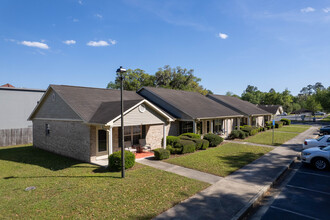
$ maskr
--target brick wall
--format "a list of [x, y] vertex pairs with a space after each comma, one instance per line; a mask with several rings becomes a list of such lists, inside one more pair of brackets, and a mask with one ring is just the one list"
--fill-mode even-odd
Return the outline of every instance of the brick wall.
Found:
[[[57, 121], [51, 120], [33, 120], [33, 143], [35, 147], [39, 148], [69, 157], [88, 162], [90, 161], [90, 152], [91, 148], [90, 141], [90, 127], [80, 122]], [[46, 136], [46, 123], [49, 124], [50, 134]]]
[[163, 125], [147, 125], [146, 128], [146, 143], [150, 145], [152, 149], [154, 149], [162, 147], [163, 129]]

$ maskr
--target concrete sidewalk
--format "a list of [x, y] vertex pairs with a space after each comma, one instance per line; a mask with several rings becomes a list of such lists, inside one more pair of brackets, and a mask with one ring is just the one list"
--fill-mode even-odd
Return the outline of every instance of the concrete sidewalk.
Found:
[[284, 144], [276, 148], [262, 157], [240, 169], [228, 176], [222, 179], [206, 189], [175, 206], [154, 218], [157, 219], [238, 219], [257, 201], [288, 168], [289, 166], [296, 157], [301, 149], [301, 144], [305, 138], [310, 138], [315, 137], [318, 127], [312, 127]]
[[171, 164], [163, 162], [156, 160], [146, 158], [138, 161], [139, 163], [153, 167], [159, 169], [174, 173], [179, 175], [194, 179], [212, 184], [216, 183], [217, 182], [222, 179], [222, 177], [206, 173], [191, 169]]

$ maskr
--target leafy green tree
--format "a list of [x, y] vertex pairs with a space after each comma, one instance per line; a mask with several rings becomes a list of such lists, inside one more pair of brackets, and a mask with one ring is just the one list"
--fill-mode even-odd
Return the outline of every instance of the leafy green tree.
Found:
[[242, 94], [241, 96], [242, 100], [248, 101], [254, 104], [264, 104], [263, 102], [263, 98], [264, 94], [260, 91], [259, 91], [257, 87], [249, 85], [248, 85], [246, 89]]
[[[172, 68], [168, 65], [167, 65], [158, 70], [153, 76], [140, 69], [134, 69], [136, 70], [128, 69], [124, 75], [124, 79], [123, 86], [125, 90], [137, 90], [143, 86], [158, 87], [198, 92], [205, 95], [213, 92], [203, 88], [203, 86], [199, 84], [201, 79], [193, 75], [194, 71], [193, 69], [188, 70], [180, 67]], [[120, 89], [120, 76], [117, 74], [115, 81], [108, 84], [107, 88], [116, 89]]]
[[[131, 91], [137, 90], [140, 88], [144, 86], [155, 86], [155, 77], [144, 72], [146, 71], [139, 69], [131, 70], [133, 69], [128, 69], [126, 73], [123, 74], [124, 79], [123, 84], [123, 88], [126, 90], [133, 90]], [[120, 74], [119, 76], [118, 72], [116, 77], [115, 82], [110, 82], [107, 87], [108, 88], [115, 89], [119, 89], [120, 87]]]
[[239, 98], [241, 98], [239, 96], [230, 91], [228, 91], [228, 93], [227, 91], [225, 95], [228, 96]]
[[316, 96], [315, 95], [311, 95], [307, 97], [306, 104], [307, 109], [313, 112], [313, 114], [317, 111], [321, 109], [321, 107], [320, 103], [316, 100]]
[[323, 89], [321, 89], [317, 91], [316, 95], [316, 99], [321, 105], [324, 111], [329, 112], [330, 112], [330, 86], [326, 89], [321, 90]]

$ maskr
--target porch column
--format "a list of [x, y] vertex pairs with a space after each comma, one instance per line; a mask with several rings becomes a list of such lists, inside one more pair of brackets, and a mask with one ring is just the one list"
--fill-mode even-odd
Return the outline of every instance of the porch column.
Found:
[[251, 125], [251, 117], [249, 115], [248, 120], [248, 125]]
[[164, 123], [163, 126], [163, 148], [166, 149], [166, 123]]
[[112, 129], [113, 129], [111, 125], [108, 131], [108, 151], [109, 155], [111, 155], [113, 151], [113, 149], [112, 142], [113, 144], [112, 137]]
[[240, 118], [237, 118], [237, 130], [240, 130]]
[[194, 119], [193, 124], [193, 133], [196, 133], [196, 129], [197, 131], [196, 126], [196, 121]]
[[213, 120], [211, 120], [210, 123], [210, 132], [213, 133]]

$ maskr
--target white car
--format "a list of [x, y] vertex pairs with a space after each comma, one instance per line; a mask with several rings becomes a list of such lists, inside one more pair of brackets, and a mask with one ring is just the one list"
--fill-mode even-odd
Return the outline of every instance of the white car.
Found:
[[325, 135], [317, 139], [305, 139], [304, 143], [302, 145], [303, 149], [306, 149], [314, 147], [323, 147], [330, 146], [330, 135]]
[[326, 114], [323, 112], [315, 112], [315, 115], [319, 115], [324, 116]]
[[310, 148], [302, 151], [301, 156], [302, 162], [311, 164], [316, 168], [320, 170], [324, 170], [328, 168], [330, 163], [330, 146], [328, 146], [323, 148], [319, 147]]

